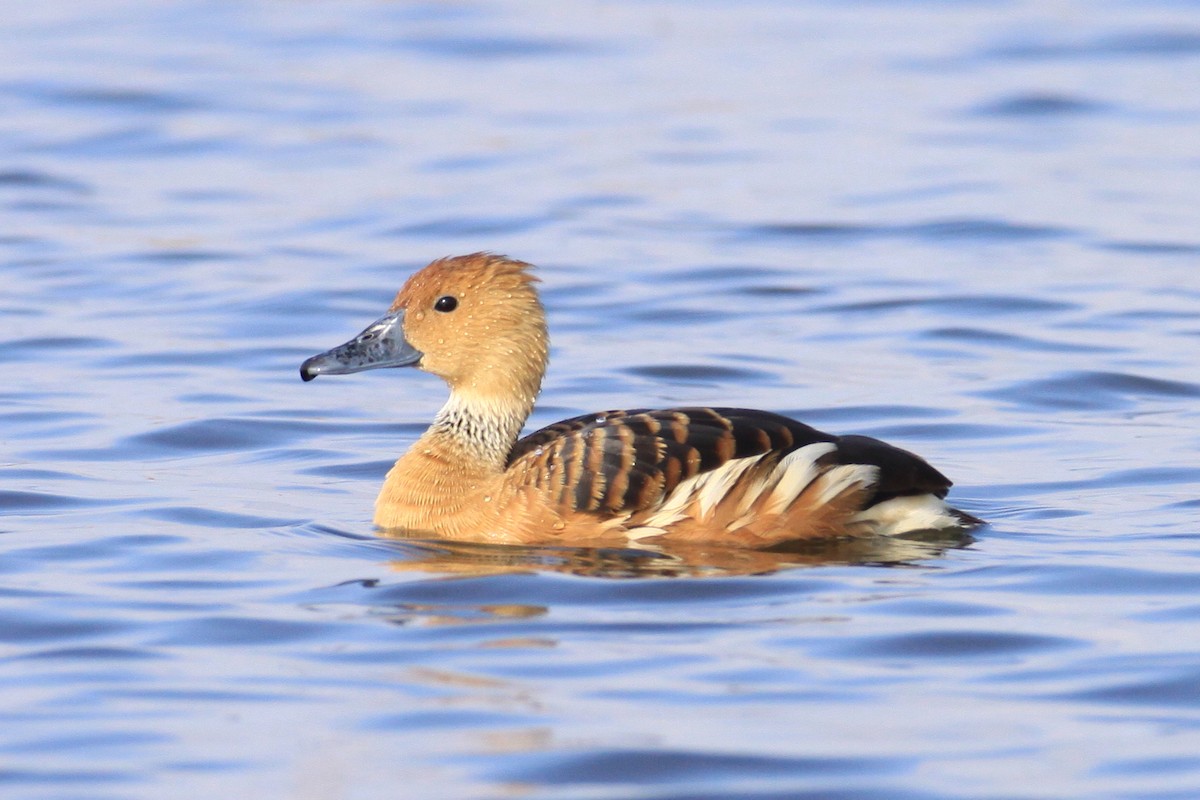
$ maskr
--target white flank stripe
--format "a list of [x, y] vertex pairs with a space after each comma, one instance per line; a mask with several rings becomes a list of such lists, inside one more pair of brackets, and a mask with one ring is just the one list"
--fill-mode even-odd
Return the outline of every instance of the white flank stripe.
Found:
[[695, 488], [697, 492], [696, 499], [700, 507], [701, 516], [708, 516], [712, 509], [724, 499], [733, 485], [744, 473], [748, 469], [759, 461], [762, 457], [750, 457], [733, 460], [716, 469], [697, 477], [705, 479], [698, 482]]
[[875, 465], [851, 464], [834, 467], [821, 476], [819, 480], [820, 494], [817, 500], [817, 505], [824, 505], [830, 502], [840, 494], [856, 484], [864, 486], [871, 486], [878, 482], [879, 470]]
[[835, 450], [837, 446], [832, 443], [822, 442], [808, 445], [797, 449], [783, 458], [771, 474], [776, 477], [776, 483], [768, 498], [764, 510], [765, 514], [780, 514], [812, 483], [820, 471], [814, 461]]

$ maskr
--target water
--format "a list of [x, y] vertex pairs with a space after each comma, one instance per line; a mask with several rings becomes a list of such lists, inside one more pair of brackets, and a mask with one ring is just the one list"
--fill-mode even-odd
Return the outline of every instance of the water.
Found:
[[[1200, 795], [1200, 563], [1198, 187], [1200, 8], [1189, 2], [837, 3], [67, 3], [7, 4], [0, 67], [0, 364], [0, 794], [7, 798], [379, 798], [1191, 798]], [[951, 499], [993, 522], [972, 538], [836, 544], [785, 554], [500, 548], [375, 538], [368, 520], [382, 473], [440, 406], [444, 389], [430, 376], [386, 371], [303, 385], [297, 365], [375, 319], [408, 273], [433, 257], [490, 248], [539, 264], [554, 342], [553, 363], [534, 425], [605, 407], [709, 403], [771, 408], [834, 431], [875, 434], [922, 453], [958, 481]]]

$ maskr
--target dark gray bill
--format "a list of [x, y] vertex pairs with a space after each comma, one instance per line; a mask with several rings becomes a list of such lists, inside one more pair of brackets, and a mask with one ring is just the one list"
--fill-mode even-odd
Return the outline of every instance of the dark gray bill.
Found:
[[402, 309], [383, 316], [365, 329], [353, 339], [324, 353], [309, 358], [299, 367], [303, 381], [309, 381], [321, 374], [348, 374], [372, 369], [409, 366], [421, 361], [422, 353], [408, 343], [403, 334], [404, 313]]

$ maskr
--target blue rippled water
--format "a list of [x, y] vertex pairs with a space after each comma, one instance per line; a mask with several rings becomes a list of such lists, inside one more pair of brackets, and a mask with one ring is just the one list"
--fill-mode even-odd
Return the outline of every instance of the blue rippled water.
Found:
[[[1199, 7], [1187, 2], [836, 3], [724, 2], [485, 3], [49, 2], [7, 7], [0, 73], [0, 366], [0, 796], [7, 798], [880, 798], [1192, 798], [1200, 796], [1200, 234]], [[483, 249], [538, 263], [554, 341], [552, 368], [532, 426], [604, 407], [707, 403], [772, 408], [833, 431], [874, 434], [921, 453], [956, 479], [955, 503], [992, 521], [972, 537], [824, 543], [785, 553], [505, 547], [377, 538], [369, 519], [382, 474], [438, 409], [444, 389], [428, 375], [375, 373], [303, 385], [297, 365], [375, 318], [408, 273], [434, 257]]]

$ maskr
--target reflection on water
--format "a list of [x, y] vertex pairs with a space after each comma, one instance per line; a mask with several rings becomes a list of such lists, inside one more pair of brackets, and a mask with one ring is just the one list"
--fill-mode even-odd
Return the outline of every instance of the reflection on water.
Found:
[[871, 537], [788, 543], [785, 547], [763, 550], [684, 543], [641, 544], [636, 547], [611, 547], [519, 546], [414, 538], [388, 534], [402, 541], [409, 558], [390, 561], [392, 569], [402, 572], [426, 572], [450, 575], [483, 575], [545, 571], [600, 578], [663, 578], [765, 575], [791, 568], [836, 565], [903, 566], [937, 558], [947, 549], [967, 546], [975, 539], [967, 534], [942, 531], [896, 537]]
[[[372, 615], [400, 625], [420, 624], [435, 625], [457, 625], [527, 619], [545, 615], [548, 611], [548, 607], [515, 603], [505, 604], [487, 604], [475, 606], [460, 604], [434, 604], [405, 603], [390, 607], [378, 607]], [[527, 646], [532, 639], [499, 640], [508, 643], [503, 646]], [[502, 646], [493, 641], [489, 646]]]

